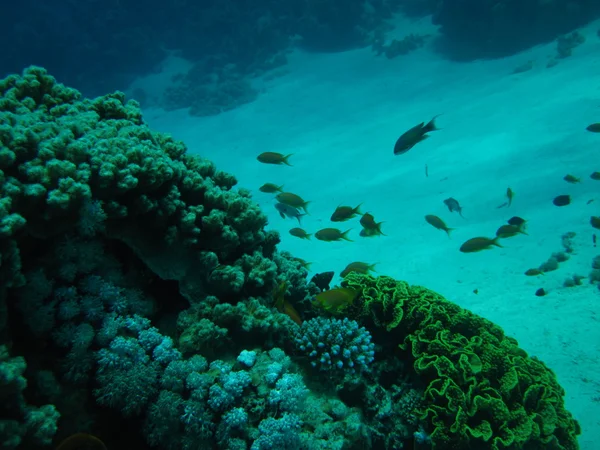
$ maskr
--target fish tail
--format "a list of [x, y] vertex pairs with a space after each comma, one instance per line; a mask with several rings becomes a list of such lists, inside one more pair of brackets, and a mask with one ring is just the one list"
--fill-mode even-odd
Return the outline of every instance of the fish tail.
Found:
[[503, 248], [499, 241], [500, 239], [499, 235], [498, 237], [494, 238], [491, 242], [491, 244], [498, 247]]
[[443, 231], [447, 231], [446, 232], [449, 238], [451, 238], [451, 232], [456, 229], [452, 228], [447, 228]]
[[437, 127], [434, 120], [442, 114], [439, 114], [435, 116], [423, 127], [423, 130], [426, 134], [428, 132], [440, 130], [441, 129]]
[[312, 233], [307, 233], [304, 238], [308, 240], [310, 240], [310, 236], [312, 236]]
[[348, 238], [347, 234], [352, 230], [350, 229], [347, 230], [341, 234], [341, 239], [343, 239], [347, 241], [353, 242], [353, 240], [349, 238]]
[[383, 220], [382, 222], [376, 223], [376, 229], [378, 233], [379, 234], [384, 236], [388, 236], [382, 232], [381, 227], [384, 222]]
[[283, 184], [281, 185], [276, 187], [276, 191], [281, 192], [283, 192], [283, 189], [284, 185]]
[[301, 225], [301, 218], [306, 215], [308, 214], [298, 214], [300, 215], [296, 216], [297, 219], [300, 225]]
[[288, 158], [289, 158], [294, 155], [293, 154], [293, 153], [286, 155], [282, 158], [282, 162], [285, 164], [289, 166], [291, 166], [293, 165], [289, 163]]
[[308, 201], [306, 201], [302, 206], [302, 208], [305, 212], [306, 214], [304, 215], [308, 215], [309, 213], [307, 209], [307, 205], [312, 202]]
[[360, 207], [361, 207], [363, 203], [360, 203], [360, 204], [356, 206], [353, 210], [354, 215], [355, 214], [362, 215], [364, 214], [360, 211]]

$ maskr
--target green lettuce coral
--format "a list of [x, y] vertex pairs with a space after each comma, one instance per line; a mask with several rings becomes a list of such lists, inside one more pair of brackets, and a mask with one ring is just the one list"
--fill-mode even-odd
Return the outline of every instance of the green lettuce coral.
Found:
[[425, 385], [425, 407], [420, 411], [421, 419], [430, 425], [430, 436], [434, 449], [521, 450], [575, 450], [579, 448], [576, 437], [581, 432], [578, 424], [564, 406], [564, 390], [558, 383], [554, 373], [542, 362], [519, 348], [516, 340], [506, 336], [500, 327], [448, 301], [433, 291], [384, 276], [378, 277], [353, 273], [345, 278], [342, 285], [359, 291], [360, 295], [350, 311], [350, 315], [388, 331], [388, 336], [412, 364], [416, 374]]

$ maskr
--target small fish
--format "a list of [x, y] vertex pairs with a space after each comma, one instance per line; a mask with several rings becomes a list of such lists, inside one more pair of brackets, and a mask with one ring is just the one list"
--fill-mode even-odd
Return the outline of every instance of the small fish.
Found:
[[591, 199], [587, 201], [586, 204], [587, 205], [588, 205], [594, 202], [594, 199]]
[[507, 205], [509, 207], [510, 207], [515, 194], [514, 194], [513, 190], [509, 187], [508, 187], [506, 192], [506, 196], [508, 200]]
[[593, 246], [596, 247], [597, 245], [597, 238], [596, 234], [593, 234], [592, 237]]
[[307, 205], [311, 202], [305, 201], [299, 196], [295, 194], [287, 192], [283, 192], [278, 194], [277, 194], [275, 198], [279, 202], [298, 209], [303, 209], [308, 214]]
[[310, 240], [310, 236], [313, 235], [306, 232], [306, 231], [301, 228], [293, 228], [289, 230], [290, 235], [303, 239]]
[[507, 225], [503, 225], [499, 227], [496, 233], [496, 236], [500, 238], [507, 238], [516, 236], [518, 234], [523, 234], [527, 235], [527, 233], [520, 227], [515, 225], [511, 225], [509, 224]]
[[462, 214], [462, 208], [457, 200], [451, 197], [446, 199], [443, 202], [448, 208], [450, 212], [454, 212], [454, 211], [458, 212], [460, 216], [464, 218]]
[[257, 156], [258, 161], [265, 164], [281, 165], [283, 164], [291, 166], [288, 160], [293, 154], [284, 155], [280, 153], [274, 152], [264, 152]]
[[592, 132], [596, 133], [600, 133], [600, 123], [595, 123], [586, 127], [586, 130]]
[[440, 115], [436, 115], [426, 124], [423, 122], [413, 127], [401, 135], [397, 140], [394, 147], [394, 154], [397, 155], [404, 154], [418, 143], [428, 138], [428, 132], [439, 130], [435, 124], [435, 119]]
[[513, 216], [506, 222], [510, 225], [512, 225], [520, 227], [524, 226], [526, 224], [526, 220], [523, 219], [517, 216]]
[[570, 195], [559, 195], [553, 199], [553, 204], [556, 206], [561, 207], [569, 205], [571, 201]]
[[450, 232], [454, 229], [447, 227], [447, 226], [443, 220], [437, 216], [433, 215], [426, 215], [425, 218], [426, 222], [433, 226], [436, 229], [445, 231], [450, 238]]
[[267, 193], [271, 193], [282, 192], [283, 185], [278, 186], [272, 183], [264, 183], [259, 189], [260, 192]]
[[535, 295], [539, 297], [543, 297], [543, 296], [547, 295], [547, 293], [544, 288], [538, 288], [540, 289], [536, 290]]
[[354, 301], [358, 295], [358, 291], [348, 288], [340, 287], [342, 288], [334, 288], [316, 295], [313, 305], [333, 314], [338, 314], [344, 311], [348, 307], [353, 304]]
[[313, 276], [310, 281], [316, 285], [321, 291], [325, 291], [330, 289], [330, 284], [332, 280], [334, 275], [334, 271], [328, 271], [326, 272], [318, 273]]
[[530, 268], [532, 269], [528, 269], [524, 274], [527, 276], [534, 276], [545, 275], [545, 273], [541, 270], [538, 268]]
[[[363, 214], [360, 220], [360, 223], [363, 228], [360, 235], [364, 237], [369, 237], [381, 235], [385, 235], [381, 230], [381, 225], [385, 222], [376, 222], [373, 215], [367, 212]], [[363, 235], [363, 230], [365, 232]]]
[[468, 240], [460, 246], [460, 251], [464, 253], [468, 253], [479, 252], [479, 251], [492, 248], [492, 246], [502, 247], [502, 245], [498, 242], [499, 238], [497, 237], [492, 239], [485, 237], [477, 237]]
[[598, 181], [600, 181], [600, 172], [593, 172], [590, 176], [591, 179]]
[[278, 311], [289, 316], [297, 325], [302, 325], [302, 321], [298, 313], [290, 302], [285, 299], [285, 295], [287, 288], [286, 282], [284, 280], [275, 288], [273, 293], [274, 305]]
[[477, 295], [479, 292], [477, 288], [472, 291], [472, 293]]
[[573, 184], [579, 183], [581, 181], [580, 178], [574, 176], [570, 174], [568, 174], [562, 179], [567, 182]]
[[354, 208], [347, 206], [338, 206], [334, 212], [331, 217], [331, 222], [343, 222], [362, 214], [360, 211], [360, 206], [363, 204], [360, 204]]
[[590, 223], [593, 228], [600, 229], [600, 217], [595, 216], [591, 216], [590, 221]]
[[308, 262], [303, 259], [298, 257], [290, 256], [290, 259], [295, 262], [299, 264], [305, 269], [309, 271], [312, 264], [311, 262]]
[[344, 240], [349, 241], [353, 241], [346, 236], [352, 230], [347, 230], [344, 232], [336, 228], [325, 228], [320, 230], [315, 233], [315, 237], [319, 240], [327, 242], [337, 241]]
[[276, 203], [274, 206], [279, 213], [282, 218], [296, 218], [301, 225], [301, 218], [307, 214], [302, 213], [296, 208], [283, 203]]
[[375, 271], [376, 264], [370, 264], [363, 262], [354, 262], [349, 264], [348, 264], [344, 270], [339, 274], [342, 278], [346, 277], [350, 273], [355, 272], [361, 274], [367, 274], [371, 271]]
[[376, 229], [370, 229], [364, 228], [359, 232], [359, 236], [364, 237], [371, 237], [382, 236], [380, 235], [386, 236], [385, 234], [380, 231], [382, 230]]

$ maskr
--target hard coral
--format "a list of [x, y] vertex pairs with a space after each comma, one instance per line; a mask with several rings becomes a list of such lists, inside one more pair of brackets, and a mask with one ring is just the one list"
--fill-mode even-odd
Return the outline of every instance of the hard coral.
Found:
[[540, 361], [527, 355], [525, 351], [519, 348], [515, 339], [506, 336], [500, 327], [457, 306], [433, 291], [386, 277], [375, 277], [353, 273], [344, 278], [343, 285], [360, 290], [363, 308], [356, 311], [357, 318], [368, 321], [370, 317], [389, 332], [389, 337], [412, 363], [415, 373], [425, 385], [425, 405], [421, 411], [422, 419], [429, 423], [431, 440], [435, 447], [461, 449], [497, 450], [502, 448], [529, 449], [554, 448], [564, 450], [578, 450], [576, 437], [581, 431], [579, 425], [564, 407], [564, 390], [558, 383], [553, 372]]

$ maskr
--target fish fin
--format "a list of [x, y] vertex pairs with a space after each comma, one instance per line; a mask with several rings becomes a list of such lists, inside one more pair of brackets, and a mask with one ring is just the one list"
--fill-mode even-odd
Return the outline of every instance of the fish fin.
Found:
[[492, 245], [502, 248], [505, 248], [499, 242], [500, 237], [495, 237], [491, 242]]
[[312, 202], [310, 201], [306, 201], [302, 206], [302, 208], [305, 212], [306, 214], [304, 215], [309, 215], [309, 213], [307, 209], [307, 205]]
[[294, 155], [293, 154], [292, 152], [291, 154], [285, 155], [282, 159], [282, 163], [283, 163], [289, 166], [291, 166], [293, 165], [289, 163], [288, 158], [289, 158]]
[[520, 227], [518, 232], [525, 235], [529, 236], [529, 234], [521, 228]]
[[449, 238], [451, 238], [451, 232], [456, 229], [453, 228], [448, 228], [445, 230]]
[[280, 214], [281, 218], [285, 219], [286, 217], [282, 212], [278, 213]]
[[283, 192], [284, 185], [283, 184], [281, 185], [276, 187], [276, 190], [279, 192]]
[[364, 214], [360, 211], [360, 207], [364, 204], [362, 202], [354, 208], [353, 209], [353, 214], [363, 215]]
[[423, 132], [426, 133], [433, 131], [437, 131], [441, 129], [437, 127], [434, 120], [442, 114], [438, 114], [433, 117], [427, 124], [422, 127]]
[[310, 240], [310, 236], [314, 235], [311, 233], [307, 233], [304, 238], [308, 240]]
[[353, 240], [347, 237], [347, 234], [352, 230], [350, 229], [349, 229], [342, 233], [341, 238], [347, 241], [353, 242]]
[[379, 234], [379, 235], [388, 236], [381, 231], [381, 226], [384, 222], [383, 220], [382, 222], [376, 223], [376, 229]]
[[299, 224], [301, 225], [301, 218], [306, 215], [308, 214], [298, 214], [300, 215], [296, 216], [297, 219]]

